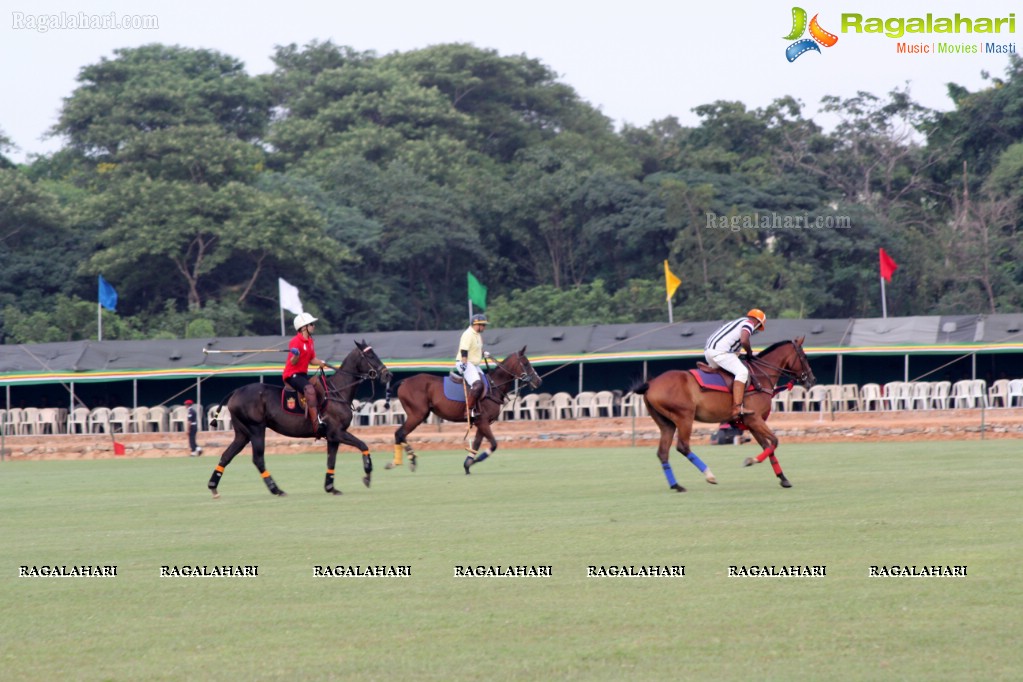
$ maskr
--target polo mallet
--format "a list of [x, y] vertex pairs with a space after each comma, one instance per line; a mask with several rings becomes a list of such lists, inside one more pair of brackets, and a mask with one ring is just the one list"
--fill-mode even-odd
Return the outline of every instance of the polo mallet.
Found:
[[230, 350], [213, 350], [203, 347], [203, 355], [212, 354], [236, 354], [259, 353], [285, 353], [289, 352], [289, 349], [277, 349], [273, 348], [263, 349], [252, 349]]

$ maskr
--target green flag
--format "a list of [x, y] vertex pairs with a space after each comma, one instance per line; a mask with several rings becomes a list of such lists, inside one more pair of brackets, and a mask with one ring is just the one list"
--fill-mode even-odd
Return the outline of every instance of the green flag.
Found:
[[468, 297], [470, 302], [481, 309], [486, 309], [487, 287], [481, 284], [471, 272], [467, 272], [468, 290]]

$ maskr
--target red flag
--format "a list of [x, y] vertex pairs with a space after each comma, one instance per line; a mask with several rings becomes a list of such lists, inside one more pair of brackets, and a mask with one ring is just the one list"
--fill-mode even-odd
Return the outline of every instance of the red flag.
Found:
[[886, 282], [890, 282], [892, 276], [898, 267], [895, 261], [887, 254], [883, 248], [879, 248], [880, 266], [880, 275]]

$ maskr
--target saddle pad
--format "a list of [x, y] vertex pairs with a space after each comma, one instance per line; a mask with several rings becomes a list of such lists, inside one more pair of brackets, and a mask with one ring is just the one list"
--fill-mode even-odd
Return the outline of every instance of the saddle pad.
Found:
[[[449, 375], [445, 375], [443, 381], [443, 389], [445, 397], [452, 401], [465, 403], [465, 390], [461, 381], [457, 383], [452, 380]], [[481, 372], [481, 376], [484, 384], [484, 396], [489, 391], [489, 381], [486, 375]]]
[[726, 392], [730, 391], [730, 384], [726, 383], [724, 377], [720, 374], [716, 372], [706, 372], [700, 369], [692, 369], [688, 370], [703, 390], [709, 390]]
[[283, 388], [281, 394], [281, 407], [287, 412], [298, 414], [305, 414], [305, 410], [298, 398], [298, 395], [296, 391], [290, 388]]

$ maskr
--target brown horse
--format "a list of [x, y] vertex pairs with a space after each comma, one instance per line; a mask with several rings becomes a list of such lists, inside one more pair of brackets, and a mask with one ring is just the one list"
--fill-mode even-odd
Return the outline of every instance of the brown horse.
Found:
[[[224, 470], [236, 455], [248, 444], [252, 444], [252, 460], [272, 495], [285, 496], [265, 467], [264, 457], [266, 428], [289, 437], [310, 438], [317, 436], [310, 421], [304, 413], [292, 413], [282, 407], [282, 387], [259, 383], [246, 385], [232, 392], [225, 400], [231, 414], [234, 439], [224, 452], [208, 483], [214, 498], [219, 498], [218, 486]], [[372, 462], [367, 444], [347, 431], [353, 417], [351, 403], [357, 387], [366, 380], [379, 380], [387, 385], [392, 374], [364, 339], [348, 354], [334, 374], [326, 378], [321, 369], [320, 380], [312, 381], [323, 406], [320, 412], [327, 444], [327, 470], [324, 488], [327, 493], [337, 495], [342, 493], [334, 487], [334, 470], [339, 444], [345, 444], [359, 449], [363, 454], [364, 484], [369, 488], [372, 469]], [[225, 404], [222, 400], [218, 410]]]
[[[678, 433], [676, 448], [702, 472], [709, 483], [717, 483], [707, 466], [690, 450], [690, 439], [694, 420], [709, 423], [730, 421], [732, 400], [730, 391], [703, 391], [689, 371], [670, 370], [639, 386], [634, 392], [643, 395], [650, 414], [660, 429], [660, 438], [657, 452], [670, 488], [685, 493], [685, 488], [676, 482], [669, 460], [669, 452], [676, 429]], [[753, 412], [740, 418], [763, 450], [756, 458], [747, 458], [743, 464], [750, 466], [769, 458], [782, 487], [791, 487], [774, 453], [779, 441], [766, 422], [779, 379], [787, 378], [810, 388], [816, 381], [802, 347], [803, 336], [791, 341], [777, 342], [750, 360], [750, 385], [744, 400], [745, 408]], [[732, 377], [729, 373], [726, 378], [730, 385]]]
[[[492, 432], [491, 424], [499, 419], [503, 404], [517, 382], [528, 385], [535, 390], [543, 383], [527, 359], [525, 345], [521, 350], [496, 363], [495, 367], [488, 373], [489, 387], [479, 404], [479, 415], [472, 420], [476, 427], [476, 433], [463, 465], [466, 475], [471, 466], [484, 460], [497, 449], [498, 443]], [[400, 466], [402, 461], [402, 446], [409, 457], [409, 469], [415, 472], [416, 454], [406, 437], [432, 413], [447, 421], [467, 422], [466, 405], [465, 400], [452, 400], [445, 396], [443, 387], [444, 377], [428, 374], [418, 374], [401, 381], [397, 388], [397, 395], [406, 413], [406, 421], [395, 431], [395, 458], [385, 468]], [[484, 437], [489, 441], [490, 449], [479, 452]]]

